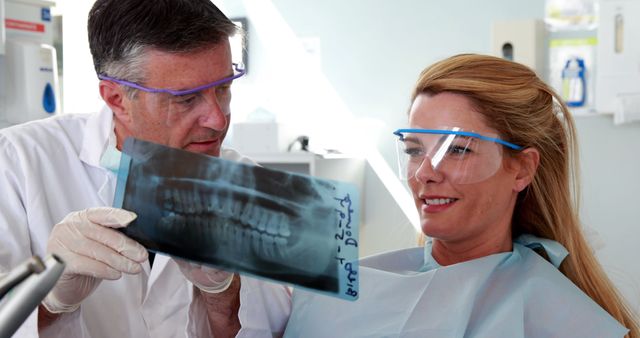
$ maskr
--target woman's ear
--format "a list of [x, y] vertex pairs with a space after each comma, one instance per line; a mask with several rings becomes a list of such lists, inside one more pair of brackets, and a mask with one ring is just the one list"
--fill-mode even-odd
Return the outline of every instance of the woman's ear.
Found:
[[523, 150], [515, 156], [519, 164], [518, 169], [516, 174], [516, 178], [514, 186], [514, 191], [519, 192], [523, 190], [532, 182], [538, 167], [540, 159], [540, 155], [538, 150], [534, 148], [528, 148]]
[[116, 119], [127, 125], [131, 122], [130, 110], [131, 103], [129, 99], [121, 86], [110, 81], [105, 80], [101, 80], [99, 84], [99, 89], [101, 97], [114, 114]]

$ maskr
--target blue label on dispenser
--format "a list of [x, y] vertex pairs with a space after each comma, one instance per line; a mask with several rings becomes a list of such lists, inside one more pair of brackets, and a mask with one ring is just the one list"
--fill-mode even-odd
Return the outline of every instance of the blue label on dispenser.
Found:
[[56, 108], [56, 105], [55, 94], [52, 87], [50, 83], [47, 83], [44, 90], [42, 102], [43, 102], [43, 107], [46, 112], [51, 114], [55, 112]]
[[42, 21], [45, 21], [50, 22], [51, 20], [51, 16], [50, 9], [48, 8], [41, 8], [41, 17]]

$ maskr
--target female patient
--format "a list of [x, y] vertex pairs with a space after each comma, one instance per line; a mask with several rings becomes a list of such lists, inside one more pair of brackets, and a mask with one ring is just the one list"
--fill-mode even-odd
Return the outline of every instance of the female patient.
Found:
[[347, 302], [298, 290], [294, 293], [292, 313], [285, 336], [308, 337], [546, 337], [639, 337], [638, 323], [596, 261], [582, 233], [575, 205], [576, 154], [575, 129], [569, 112], [558, 96], [529, 69], [519, 64], [493, 57], [477, 55], [457, 55], [437, 63], [423, 71], [414, 90], [409, 116], [409, 128], [397, 130], [401, 176], [406, 178], [420, 216], [422, 231], [430, 239], [423, 248], [401, 250], [363, 259], [360, 264], [360, 300]]

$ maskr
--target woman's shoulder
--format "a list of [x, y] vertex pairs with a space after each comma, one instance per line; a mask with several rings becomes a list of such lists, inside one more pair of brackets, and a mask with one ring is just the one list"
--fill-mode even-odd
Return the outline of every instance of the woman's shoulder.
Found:
[[555, 336], [578, 337], [620, 337], [624, 335], [626, 330], [602, 308], [579, 288], [557, 268], [534, 251], [522, 245], [514, 244], [514, 253], [520, 257], [517, 263], [502, 269], [498, 269], [492, 279], [489, 289], [503, 286], [501, 293], [505, 295], [509, 294], [516, 297], [511, 299], [522, 301], [522, 312], [525, 322], [526, 332], [532, 332], [531, 336], [545, 336], [553, 332]]

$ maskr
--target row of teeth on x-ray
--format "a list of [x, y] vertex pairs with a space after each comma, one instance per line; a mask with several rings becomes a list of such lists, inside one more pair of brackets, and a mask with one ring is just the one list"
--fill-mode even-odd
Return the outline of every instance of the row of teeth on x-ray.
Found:
[[[252, 251], [262, 257], [276, 259], [287, 258], [291, 248], [287, 248], [291, 233], [289, 226], [290, 218], [282, 212], [268, 209], [250, 202], [243, 202], [228, 196], [219, 196], [215, 194], [207, 194], [205, 198], [197, 192], [180, 189], [166, 189], [164, 195], [164, 210], [171, 211], [160, 220], [160, 225], [174, 229], [186, 226], [195, 227], [202, 236], [200, 240], [207, 241], [207, 237], [212, 237], [212, 243], [219, 243], [224, 240], [231, 245], [231, 249], [237, 253], [244, 253]], [[236, 222], [229, 222], [232, 218]]]
[[221, 197], [214, 194], [209, 195], [206, 199], [201, 197], [199, 193], [191, 193], [177, 189], [165, 189], [164, 209], [169, 210], [188, 215], [195, 215], [214, 214], [220, 217], [224, 217], [238, 219], [246, 225], [255, 227], [261, 232], [265, 232], [271, 235], [278, 236], [289, 237], [291, 234], [289, 227], [289, 217], [282, 212], [270, 210], [252, 203], [247, 203], [227, 197]]
[[178, 214], [170, 214], [160, 219], [160, 226], [175, 228], [183, 226], [193, 226], [198, 227], [201, 240], [206, 241], [208, 235], [213, 240], [208, 243], [222, 243], [225, 239], [232, 253], [243, 254], [251, 251], [263, 258], [278, 259], [285, 258], [289, 258], [290, 251], [287, 247], [288, 239], [284, 237], [276, 236], [262, 232], [250, 227], [239, 226], [231, 222], [226, 221], [222, 224], [213, 224], [213, 219], [196, 216], [186, 216]]

